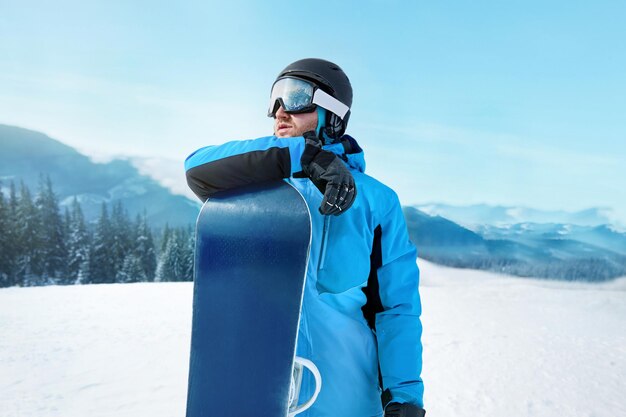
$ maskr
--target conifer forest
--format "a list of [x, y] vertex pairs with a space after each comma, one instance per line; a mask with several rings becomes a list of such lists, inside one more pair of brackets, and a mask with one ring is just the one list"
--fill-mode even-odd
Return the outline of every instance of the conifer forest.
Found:
[[193, 277], [194, 232], [191, 226], [174, 228], [166, 226], [159, 229], [150, 228], [145, 213], [131, 218], [121, 202], [103, 203], [98, 219], [92, 222], [86, 221], [80, 203], [76, 198], [62, 208], [49, 178], [41, 177], [38, 189], [35, 193], [22, 183], [0, 184], [9, 192], [0, 193], [0, 287], [21, 286], [66, 285], [101, 283], [123, 283], [147, 281], [191, 281]]

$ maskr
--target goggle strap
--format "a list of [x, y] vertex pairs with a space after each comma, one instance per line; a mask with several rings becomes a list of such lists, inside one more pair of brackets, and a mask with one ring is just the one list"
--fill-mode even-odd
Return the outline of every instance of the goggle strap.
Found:
[[344, 104], [327, 93], [318, 88], [315, 91], [313, 98], [312, 103], [317, 105], [328, 110], [337, 115], [343, 120], [345, 116], [349, 110], [349, 107]]

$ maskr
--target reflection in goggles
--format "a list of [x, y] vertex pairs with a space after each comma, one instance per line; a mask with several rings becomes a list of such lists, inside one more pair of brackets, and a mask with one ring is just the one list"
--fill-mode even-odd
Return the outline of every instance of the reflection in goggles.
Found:
[[286, 112], [303, 112], [312, 110], [314, 106], [312, 103], [313, 99], [314, 87], [313, 85], [305, 81], [293, 78], [284, 78], [279, 80], [273, 85], [270, 101], [270, 105], [268, 111], [270, 117], [274, 116], [275, 112], [278, 108], [277, 101], [281, 104]]
[[313, 84], [297, 78], [286, 77], [280, 79], [275, 82], [272, 88], [268, 113], [268, 117], [275, 117], [275, 113], [281, 105], [287, 113], [304, 113], [309, 112], [315, 109], [317, 105], [338, 115], [342, 120], [350, 109], [343, 103], [317, 87]]

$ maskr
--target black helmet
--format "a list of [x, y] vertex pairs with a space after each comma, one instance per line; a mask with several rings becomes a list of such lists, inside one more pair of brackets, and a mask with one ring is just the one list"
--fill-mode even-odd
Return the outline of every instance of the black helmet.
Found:
[[[338, 65], [326, 60], [314, 58], [306, 58], [291, 63], [280, 72], [276, 79], [287, 77], [299, 78], [313, 83], [318, 86], [321, 90], [329, 94], [350, 108], [352, 104], [353, 93], [350, 81], [344, 72]], [[326, 134], [332, 138], [338, 138], [345, 132], [350, 114], [350, 109], [343, 118], [329, 111], [326, 118], [324, 126]]]

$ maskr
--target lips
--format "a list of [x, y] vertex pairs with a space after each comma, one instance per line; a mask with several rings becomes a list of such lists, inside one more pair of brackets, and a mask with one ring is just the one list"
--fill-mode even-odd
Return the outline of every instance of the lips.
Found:
[[279, 136], [280, 135], [288, 134], [288, 132], [292, 127], [293, 126], [283, 123], [279, 123], [277, 127], [276, 132]]

